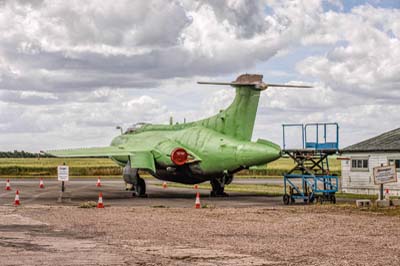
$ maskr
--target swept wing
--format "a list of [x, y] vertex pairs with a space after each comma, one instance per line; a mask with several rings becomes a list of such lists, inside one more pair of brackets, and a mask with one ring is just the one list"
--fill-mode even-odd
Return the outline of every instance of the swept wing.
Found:
[[113, 157], [120, 156], [125, 157], [125, 156], [130, 158], [131, 166], [132, 168], [145, 169], [150, 170], [154, 172], [156, 171], [155, 166], [155, 162], [153, 154], [151, 151], [137, 151], [127, 150], [122, 147], [117, 147], [112, 146], [108, 147], [83, 148], [77, 149], [69, 149], [48, 151], [45, 153], [58, 157], [68, 158], [73, 157], [77, 158], [94, 157]]

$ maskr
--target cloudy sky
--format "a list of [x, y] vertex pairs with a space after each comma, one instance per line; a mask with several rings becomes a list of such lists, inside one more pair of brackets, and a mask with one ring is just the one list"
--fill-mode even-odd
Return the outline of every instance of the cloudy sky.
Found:
[[241, 73], [259, 73], [264, 75], [264, 81], [278, 83], [305, 83], [314, 85], [314, 89], [270, 89], [262, 94], [253, 138], [267, 138], [281, 144], [281, 123], [338, 122], [341, 127], [341, 147], [400, 126], [400, 0], [384, 1], [297, 0], [289, 1], [267, 0], [258, 1], [248, 0], [170, 1], [155, 0], [139, 1], [48, 1], [34, 0], [30, 1], [0, 0], [0, 150], [20, 150], [35, 151], [57, 148], [108, 145], [117, 132], [115, 125], [127, 126], [136, 122], [167, 123], [170, 116], [179, 121], [203, 118], [229, 105], [234, 95], [234, 89], [227, 87], [196, 85], [197, 80], [231, 81]]

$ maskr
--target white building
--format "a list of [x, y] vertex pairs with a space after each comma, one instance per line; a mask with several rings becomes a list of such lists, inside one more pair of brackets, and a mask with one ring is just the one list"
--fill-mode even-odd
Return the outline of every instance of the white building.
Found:
[[[373, 167], [384, 165], [396, 165], [397, 174], [400, 178], [400, 128], [399, 128], [380, 135], [345, 148], [342, 151], [342, 161], [341, 165], [342, 173], [342, 192], [346, 193], [367, 194], [377, 194], [379, 190], [379, 186], [374, 184], [373, 171]], [[384, 187], [389, 189], [391, 195], [400, 195], [400, 180], [396, 183], [385, 184]]]

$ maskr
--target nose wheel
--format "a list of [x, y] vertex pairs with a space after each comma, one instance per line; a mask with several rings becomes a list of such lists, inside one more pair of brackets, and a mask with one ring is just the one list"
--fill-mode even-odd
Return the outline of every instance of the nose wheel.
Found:
[[123, 170], [123, 177], [127, 185], [126, 190], [134, 191], [133, 196], [143, 197], [147, 197], [146, 190], [146, 185], [144, 179], [139, 176], [139, 169], [135, 168], [131, 168], [130, 164], [129, 160]]
[[146, 185], [144, 179], [139, 177], [137, 177], [137, 181], [136, 184], [132, 187], [134, 187], [134, 191], [133, 196], [142, 197], [147, 197], [146, 190]]
[[143, 178], [141, 178], [138, 176], [131, 182], [133, 183], [126, 183], [126, 188], [124, 188], [128, 191], [132, 191], [134, 197], [147, 197], [146, 190], [146, 184]]

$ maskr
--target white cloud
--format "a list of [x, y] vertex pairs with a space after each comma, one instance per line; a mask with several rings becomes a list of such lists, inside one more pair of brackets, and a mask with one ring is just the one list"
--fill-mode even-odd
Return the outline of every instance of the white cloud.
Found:
[[400, 80], [400, 64], [397, 59], [400, 57], [400, 39], [388, 33], [396, 31], [395, 27], [400, 15], [400, 10], [395, 11], [383, 9], [376, 9], [370, 6], [364, 6], [353, 10], [351, 14], [327, 13], [322, 16], [322, 26], [319, 31], [305, 39], [308, 44], [318, 43], [318, 39], [330, 39], [341, 43], [334, 47], [325, 55], [309, 57], [299, 63], [297, 69], [304, 75], [311, 75], [339, 89], [344, 89], [362, 94], [369, 94], [375, 97], [394, 97], [399, 98]]
[[[89, 1], [1, 1], [0, 7], [0, 149], [39, 149], [84, 144], [107, 144], [115, 132], [115, 125], [127, 126], [138, 121], [166, 123], [171, 114], [178, 121], [202, 118], [228, 106], [234, 94], [234, 89], [194, 85], [197, 79], [233, 80], [235, 76], [250, 69], [259, 71], [258, 66], [273, 57], [279, 66], [268, 71], [277, 81], [288, 82], [287, 78], [294, 77], [314, 83], [315, 89], [271, 89], [262, 95], [255, 135], [280, 142], [280, 123], [285, 122], [339, 121], [344, 132], [359, 132], [356, 134], [344, 133], [348, 145], [360, 137], [390, 129], [399, 119], [398, 114], [400, 75], [400, 28], [400, 9], [376, 8], [368, 5], [358, 6], [343, 14], [343, 2], [335, 0], [327, 0], [330, 4], [338, 7], [339, 12], [324, 11], [322, 1], [230, 0], [204, 1], [129, 1], [107, 2], [95, 0]], [[309, 48], [310, 54], [298, 55], [296, 47]], [[366, 129], [380, 120], [384, 120], [379, 127]], [[315, 47], [324, 47], [325, 53], [313, 52]], [[293, 73], [291, 69], [295, 64], [299, 73]]]

